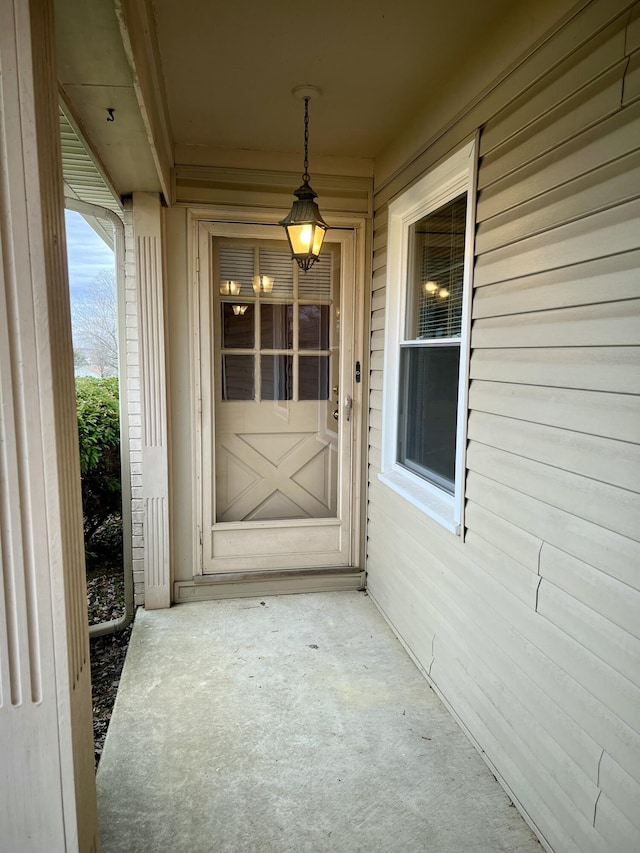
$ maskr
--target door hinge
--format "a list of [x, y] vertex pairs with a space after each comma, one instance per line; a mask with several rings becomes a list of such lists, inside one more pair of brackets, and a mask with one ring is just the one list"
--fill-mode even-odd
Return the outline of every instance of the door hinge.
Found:
[[200, 269], [200, 267], [199, 256], [196, 256], [195, 261], [195, 267], [196, 273], [199, 273]]

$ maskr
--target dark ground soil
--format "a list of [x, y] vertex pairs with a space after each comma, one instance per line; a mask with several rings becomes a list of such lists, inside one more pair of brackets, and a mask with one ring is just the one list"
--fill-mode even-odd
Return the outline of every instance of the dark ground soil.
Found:
[[[115, 699], [131, 633], [131, 625], [125, 630], [99, 637], [91, 638], [90, 644], [95, 765], [99, 763]], [[124, 581], [121, 569], [103, 569], [92, 569], [87, 576], [87, 598], [89, 625], [120, 618], [124, 613]]]

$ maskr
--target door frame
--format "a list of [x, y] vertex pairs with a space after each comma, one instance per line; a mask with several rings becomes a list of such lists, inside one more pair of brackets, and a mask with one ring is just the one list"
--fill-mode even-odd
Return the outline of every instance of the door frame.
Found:
[[222, 573], [215, 575], [203, 573], [203, 431], [200, 320], [200, 287], [199, 232], [201, 224], [275, 225], [287, 211], [218, 207], [188, 209], [189, 265], [189, 293], [191, 386], [194, 481], [193, 500], [195, 520], [193, 581], [176, 583], [175, 600], [180, 601], [280, 592], [293, 592], [330, 589], [360, 588], [364, 585], [363, 554], [364, 531], [363, 514], [365, 506], [363, 481], [365, 438], [368, 425], [368, 363], [365, 352], [365, 343], [368, 339], [368, 322], [365, 328], [369, 295], [365, 286], [367, 269], [368, 218], [345, 215], [334, 215], [330, 217], [332, 227], [351, 231], [353, 235], [354, 273], [354, 339], [352, 343], [352, 369], [360, 362], [360, 381], [353, 383], [353, 407], [351, 500], [351, 555], [350, 566], [339, 568]]

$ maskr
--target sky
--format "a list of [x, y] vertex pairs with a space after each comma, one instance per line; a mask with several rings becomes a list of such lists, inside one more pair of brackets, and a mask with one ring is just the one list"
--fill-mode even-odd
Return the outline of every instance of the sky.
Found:
[[92, 281], [100, 270], [114, 267], [113, 253], [109, 248], [78, 213], [66, 210], [65, 215], [67, 238], [67, 250], [71, 299], [82, 297], [87, 287]]

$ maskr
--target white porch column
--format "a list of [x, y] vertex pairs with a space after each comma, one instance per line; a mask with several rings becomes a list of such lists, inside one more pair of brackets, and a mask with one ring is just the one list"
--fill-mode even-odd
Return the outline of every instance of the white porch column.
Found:
[[4, 0], [0, 4], [0, 848], [18, 853], [98, 850], [91, 713], [90, 675], [78, 445], [65, 241], [52, 4], [46, 0]]
[[151, 609], [169, 607], [171, 602], [169, 507], [169, 475], [165, 335], [165, 304], [163, 286], [162, 220], [160, 197], [150, 193], [134, 193], [133, 198], [135, 243], [139, 317], [141, 389], [142, 440], [142, 481], [141, 492], [144, 514], [144, 551], [145, 607]]

